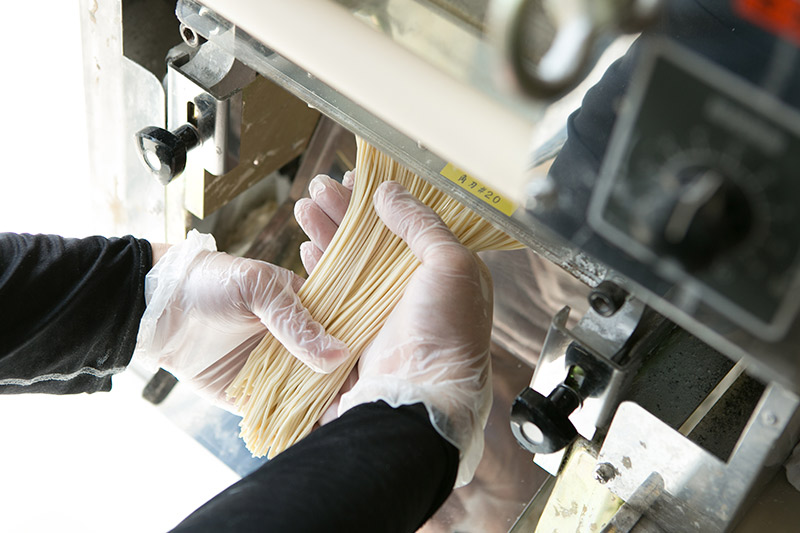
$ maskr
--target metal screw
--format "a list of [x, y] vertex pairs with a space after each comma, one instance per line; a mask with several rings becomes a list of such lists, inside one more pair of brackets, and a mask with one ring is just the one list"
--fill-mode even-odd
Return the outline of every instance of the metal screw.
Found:
[[771, 426], [775, 425], [778, 421], [778, 419], [776, 415], [771, 412], [767, 412], [762, 415], [762, 420], [765, 425]]
[[180, 24], [180, 33], [183, 40], [186, 44], [193, 48], [195, 48], [207, 41], [207, 40], [198, 34], [191, 28], [183, 24]]
[[599, 463], [596, 467], [594, 474], [596, 481], [601, 484], [605, 484], [615, 478], [618, 472], [612, 464], [605, 462]]

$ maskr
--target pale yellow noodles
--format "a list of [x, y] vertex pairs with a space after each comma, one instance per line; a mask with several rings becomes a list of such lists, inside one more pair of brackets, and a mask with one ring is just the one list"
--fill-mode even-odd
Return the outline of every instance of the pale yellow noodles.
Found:
[[249, 450], [258, 457], [268, 453], [272, 457], [307, 435], [333, 400], [363, 351], [375, 336], [403, 294], [404, 289], [419, 263], [403, 241], [393, 234], [377, 217], [372, 202], [375, 191], [383, 181], [397, 181], [423, 202], [434, 209], [464, 245], [474, 251], [519, 248], [519, 243], [365, 142], [359, 140], [358, 145], [355, 183], [350, 204], [343, 220], [330, 245], [299, 293], [302, 302], [327, 331], [347, 344], [351, 354], [350, 359], [329, 375], [316, 373], [295, 358], [269, 333], [255, 349], [227, 392], [242, 413], [241, 434]]

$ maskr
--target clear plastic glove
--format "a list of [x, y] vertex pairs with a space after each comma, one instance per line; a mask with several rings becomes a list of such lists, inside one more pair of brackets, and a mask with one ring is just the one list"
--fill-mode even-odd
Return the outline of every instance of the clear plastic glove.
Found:
[[346, 212], [351, 196], [354, 181], [352, 172], [346, 172], [341, 184], [325, 175], [316, 176], [309, 184], [309, 193], [311, 198], [300, 199], [295, 203], [294, 214], [299, 224], [311, 240], [300, 245], [300, 251], [301, 259], [306, 270], [310, 274], [318, 263], [324, 251], [328, 247]]
[[268, 329], [292, 354], [316, 371], [330, 372], [348, 357], [347, 347], [342, 342], [327, 334], [322, 325], [315, 321], [298, 299], [296, 292], [303, 285], [303, 279], [288, 270], [260, 261], [240, 258], [217, 252], [213, 237], [192, 230], [184, 242], [170, 248], [146, 276], [145, 287], [146, 310], [141, 320], [134, 357], [152, 369], [162, 367], [205, 397], [224, 408], [231, 410], [232, 406], [224, 392], [243, 366], [252, 349], [259, 343]]
[[[374, 199], [376, 211], [387, 226], [404, 240], [422, 263], [411, 279], [402, 298], [375, 339], [360, 357], [356, 383], [340, 396], [338, 414], [360, 404], [382, 400], [393, 406], [423, 402], [436, 430], [459, 449], [461, 458], [456, 486], [464, 485], [470, 481], [483, 453], [483, 431], [491, 406], [490, 340], [492, 321], [492, 286], [488, 271], [478, 257], [462, 245], [435, 213], [396, 183], [386, 183], [379, 188]], [[312, 239], [302, 258], [315, 264], [341, 219], [338, 215], [349, 198], [349, 189], [324, 176], [315, 178], [311, 188], [312, 198], [297, 205], [295, 211], [299, 222]], [[327, 228], [322, 234], [316, 230]]]

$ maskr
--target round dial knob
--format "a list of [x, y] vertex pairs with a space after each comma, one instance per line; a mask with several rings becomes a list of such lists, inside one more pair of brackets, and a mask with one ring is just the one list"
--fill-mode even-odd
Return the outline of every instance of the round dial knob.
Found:
[[721, 254], [733, 248], [745, 240], [753, 225], [753, 211], [746, 193], [738, 183], [718, 169], [703, 165], [694, 165], [682, 168], [672, 174], [673, 190], [659, 198], [648, 216], [650, 229], [646, 232], [652, 241], [648, 243], [658, 252], [677, 258], [689, 271], [701, 270], [709, 265]]

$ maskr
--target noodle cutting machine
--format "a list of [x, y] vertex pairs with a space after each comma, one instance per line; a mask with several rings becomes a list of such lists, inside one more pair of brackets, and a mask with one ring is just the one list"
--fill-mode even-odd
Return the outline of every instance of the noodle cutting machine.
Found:
[[284, 167], [306, 151], [324, 124], [358, 134], [486, 218], [589, 289], [589, 309], [579, 317], [566, 307], [553, 316], [530, 384], [514, 400], [509, 419], [514, 437], [550, 475], [516, 520], [511, 531], [748, 531], [762, 510], [777, 522], [765, 529], [790, 531], [800, 506], [774, 503], [800, 500], [787, 475], [800, 487], [800, 474], [783, 468], [800, 438], [800, 233], [800, 4], [795, 0], [183, 0], [81, 1], [93, 172], [115, 177], [115, 193], [126, 203], [148, 206], [144, 211], [120, 211], [121, 222], [148, 237], [171, 240], [182, 238], [189, 218], [198, 221], [212, 216], [272, 171]]

